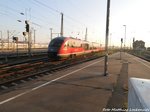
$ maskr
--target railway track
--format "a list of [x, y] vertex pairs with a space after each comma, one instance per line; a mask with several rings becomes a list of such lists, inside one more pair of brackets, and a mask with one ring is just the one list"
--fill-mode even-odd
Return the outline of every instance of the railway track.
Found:
[[0, 68], [1, 66], [2, 65], [8, 65], [10, 63], [16, 63], [16, 61], [20, 62], [20, 61], [25, 60], [29, 60], [33, 59], [31, 60], [45, 57], [47, 57], [47, 52], [35, 52], [31, 54], [31, 56], [28, 55], [30, 54], [25, 53], [21, 53], [15, 54], [11, 53], [3, 54], [0, 55]]
[[[150, 58], [146, 57], [147, 56], [142, 56], [132, 53], [130, 53], [130, 54], [140, 58], [145, 60], [149, 62], [150, 62]], [[149, 56], [149, 55], [148, 54], [148, 56]]]
[[72, 66], [78, 64], [88, 61], [98, 58], [102, 57], [103, 56], [96, 55], [95, 56], [85, 57], [73, 59], [68, 60], [56, 61], [49, 61], [48, 59], [38, 60], [19, 64], [10, 66], [6, 66], [2, 68], [1, 67], [0, 74], [0, 91], [10, 88], [10, 87], [18, 85], [17, 83], [18, 81], [25, 82], [24, 80], [31, 79], [31, 80], [35, 78], [36, 77], [43, 76], [49, 74], [49, 73], [64, 69]]

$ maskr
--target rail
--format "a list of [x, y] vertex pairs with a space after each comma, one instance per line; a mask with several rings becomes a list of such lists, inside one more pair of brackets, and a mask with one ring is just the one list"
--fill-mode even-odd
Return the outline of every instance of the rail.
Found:
[[87, 57], [85, 59], [85, 57], [73, 59], [67, 60], [55, 61], [57, 62], [53, 61], [54, 62], [50, 61], [40, 60], [38, 62], [38, 60], [34, 62], [30, 61], [32, 62], [17, 64], [19, 65], [14, 65], [9, 67], [5, 67], [0, 70], [0, 86], [7, 85], [9, 83], [11, 83], [15, 81], [24, 79], [25, 78], [32, 77], [32, 76], [44, 74], [48, 72], [51, 72], [63, 69], [67, 67], [71, 67], [71, 66], [82, 63], [88, 61], [98, 58], [102, 57], [103, 56], [96, 55], [95, 56]]

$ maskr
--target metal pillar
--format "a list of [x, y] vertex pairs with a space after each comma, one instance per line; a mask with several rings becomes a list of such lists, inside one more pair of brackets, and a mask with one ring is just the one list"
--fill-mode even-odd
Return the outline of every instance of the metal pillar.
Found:
[[8, 48], [7, 48], [9, 51], [9, 30], [7, 30], [7, 34], [8, 40], [7, 38], [8, 42]]
[[17, 58], [19, 53], [18, 50], [18, 41], [16, 41], [17, 47]]
[[104, 68], [104, 76], [107, 76], [108, 74], [108, 43], [109, 29], [109, 19], [110, 5], [110, 0], [107, 0], [107, 9], [106, 22], [106, 32], [105, 45], [105, 55]]
[[34, 47], [35, 49], [35, 45], [36, 37], [36, 30], [34, 30]]
[[28, 54], [30, 58], [31, 56], [31, 39], [32, 41], [31, 36], [31, 32], [29, 22], [28, 20], [25, 20], [26, 28], [26, 32], [28, 36]]
[[86, 27], [85, 37], [85, 41], [87, 41], [87, 29]]
[[121, 38], [121, 42], [120, 53], [120, 61], [122, 58], [122, 48], [123, 38]]
[[122, 25], [125, 27], [124, 38], [124, 51], [125, 53], [125, 49], [126, 45], [125, 47], [126, 37], [126, 25]]
[[28, 32], [28, 52], [30, 58], [31, 56], [31, 32]]
[[54, 29], [50, 28], [50, 40], [52, 40], [52, 30]]
[[2, 35], [2, 31], [0, 31], [1, 33], [1, 54], [3, 51], [3, 42]]
[[63, 34], [63, 13], [61, 13], [61, 30], [60, 35], [62, 38]]

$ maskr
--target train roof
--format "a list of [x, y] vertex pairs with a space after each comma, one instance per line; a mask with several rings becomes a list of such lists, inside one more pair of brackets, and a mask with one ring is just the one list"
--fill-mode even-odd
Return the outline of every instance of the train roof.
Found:
[[53, 39], [65, 40], [67, 38], [65, 37], [56, 37], [54, 38]]
[[91, 42], [83, 40], [77, 38], [69, 37], [65, 37], [61, 36], [63, 37], [57, 37], [53, 38], [61, 41], [67, 40], [66, 39], [68, 40], [69, 39], [71, 39], [77, 40], [87, 43], [92, 43], [90, 44], [94, 43], [92, 44], [98, 44], [100, 43], [92, 42]]
[[79, 39], [71, 37], [55, 37], [54, 39], [64, 40], [67, 39], [71, 39], [80, 40], [82, 39]]

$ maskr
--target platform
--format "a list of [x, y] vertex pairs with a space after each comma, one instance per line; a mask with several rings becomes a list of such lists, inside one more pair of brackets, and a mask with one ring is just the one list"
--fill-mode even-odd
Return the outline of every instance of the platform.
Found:
[[128, 77], [137, 77], [146, 78], [150, 79], [150, 63], [131, 55], [126, 53], [122, 53], [122, 57], [120, 61], [120, 53], [116, 53], [109, 56], [109, 64], [108, 69], [109, 73], [108, 77], [103, 75], [104, 65], [104, 60], [103, 58], [95, 60], [74, 66], [58, 72], [56, 72], [46, 76], [22, 85], [11, 92], [0, 94], [0, 112], [99, 112], [106, 111], [106, 109], [113, 108], [119, 109], [120, 108], [126, 108], [127, 98], [127, 93], [124, 87], [127, 87]]

